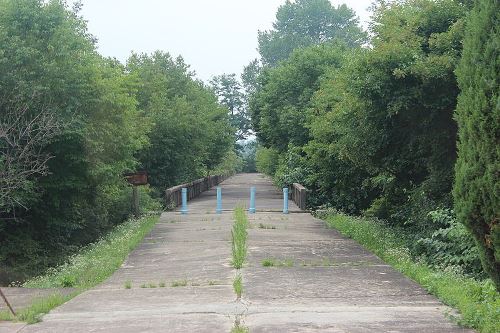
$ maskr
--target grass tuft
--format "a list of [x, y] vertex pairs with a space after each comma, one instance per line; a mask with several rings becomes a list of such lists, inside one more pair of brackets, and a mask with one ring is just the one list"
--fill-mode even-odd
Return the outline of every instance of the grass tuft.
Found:
[[461, 314], [458, 323], [478, 330], [483, 333], [498, 332], [498, 324], [500, 320], [500, 294], [495, 288], [492, 280], [479, 281], [448, 271], [435, 271], [423, 263], [414, 261], [400, 236], [393, 230], [383, 224], [379, 221], [353, 217], [337, 213], [326, 216], [326, 221], [329, 226], [336, 229], [342, 234], [357, 241], [392, 266], [424, 287], [446, 304], [457, 309]]
[[258, 227], [261, 229], [272, 230], [278, 229], [277, 228], [277, 227], [272, 225], [268, 225], [261, 223], [260, 222]]
[[237, 274], [237, 275], [234, 279], [233, 283], [233, 287], [238, 299], [240, 299], [242, 295], [243, 289], [242, 277], [241, 274]]
[[129, 280], [127, 280], [124, 285], [125, 289], [131, 289], [132, 287], [131, 281]]
[[294, 262], [293, 259], [289, 259], [279, 260], [272, 258], [267, 258], [262, 261], [262, 266], [267, 267], [292, 267], [294, 266]]
[[234, 222], [233, 227], [231, 232], [232, 238], [232, 264], [234, 268], [238, 269], [242, 268], [246, 257], [247, 251], [247, 247], [246, 243], [247, 235], [248, 219], [244, 210], [242, 207], [237, 207], [234, 212]]
[[184, 280], [181, 280], [173, 281], [171, 284], [172, 287], [183, 287], [187, 286], [188, 282], [185, 278]]

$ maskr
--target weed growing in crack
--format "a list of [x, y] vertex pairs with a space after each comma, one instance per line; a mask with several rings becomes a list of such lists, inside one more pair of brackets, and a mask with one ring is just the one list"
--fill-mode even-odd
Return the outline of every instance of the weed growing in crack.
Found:
[[243, 287], [242, 278], [241, 274], [238, 273], [233, 282], [233, 288], [236, 294], [238, 299], [240, 299], [243, 291]]
[[247, 247], [246, 243], [247, 235], [248, 219], [243, 208], [241, 207], [236, 207], [234, 214], [234, 222], [233, 227], [231, 231], [232, 239], [232, 264], [234, 268], [238, 269], [242, 268], [246, 257], [247, 251]]
[[188, 282], [185, 278], [184, 280], [173, 281], [171, 284], [172, 287], [183, 287], [187, 286]]
[[267, 267], [293, 267], [294, 265], [294, 263], [293, 259], [276, 260], [276, 259], [271, 258], [267, 258], [262, 261], [262, 266]]

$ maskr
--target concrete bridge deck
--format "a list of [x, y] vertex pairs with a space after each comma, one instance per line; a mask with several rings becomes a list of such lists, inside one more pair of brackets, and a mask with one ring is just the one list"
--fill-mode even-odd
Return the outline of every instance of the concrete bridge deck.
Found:
[[[138, 332], [231, 332], [236, 320], [252, 332], [466, 332], [446, 319], [445, 313], [448, 309], [422, 288], [393, 269], [355, 242], [326, 227], [323, 222], [306, 213], [300, 213], [294, 204], [290, 203], [291, 214], [281, 214], [282, 196], [267, 178], [258, 174], [243, 174], [232, 177], [221, 184], [223, 190], [224, 212], [219, 215], [215, 214], [215, 190], [204, 193], [201, 197], [190, 202], [188, 215], [171, 212], [164, 213], [151, 233], [131, 254], [119, 270], [103, 284], [83, 293], [45, 316], [42, 322], [22, 328], [21, 333], [98, 332], [115, 333]], [[241, 271], [243, 278], [243, 298], [237, 301], [232, 285], [236, 272], [230, 265], [231, 245], [232, 210], [237, 204], [247, 205], [250, 186], [257, 186], [257, 213], [249, 216], [250, 222], [247, 263]], [[261, 262], [267, 259], [276, 262], [275, 267], [264, 267]], [[129, 281], [131, 289], [124, 288]]]

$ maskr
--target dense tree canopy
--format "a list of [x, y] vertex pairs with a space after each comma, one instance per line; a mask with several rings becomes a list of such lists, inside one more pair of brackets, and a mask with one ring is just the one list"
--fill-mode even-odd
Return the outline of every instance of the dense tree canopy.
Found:
[[139, 159], [143, 168], [149, 172], [151, 184], [161, 193], [167, 187], [207, 175], [210, 171], [215, 169], [232, 147], [233, 137], [226, 110], [217, 103], [217, 97], [202, 82], [195, 80], [182, 58], [172, 59], [170, 55], [162, 52], [157, 52], [149, 56], [144, 54], [140, 55], [132, 55], [128, 60], [127, 69], [138, 81], [137, 99], [139, 103], [139, 107], [153, 126], [149, 136], [150, 145], [139, 153]]
[[364, 43], [366, 39], [366, 35], [359, 26], [355, 12], [344, 4], [334, 8], [329, 0], [304, 0], [288, 1], [277, 10], [276, 20], [273, 24], [273, 29], [269, 31], [259, 31], [258, 41], [260, 54], [265, 65], [275, 66], [281, 61], [286, 59], [295, 49], [337, 40], [342, 42], [351, 47], [358, 46]]

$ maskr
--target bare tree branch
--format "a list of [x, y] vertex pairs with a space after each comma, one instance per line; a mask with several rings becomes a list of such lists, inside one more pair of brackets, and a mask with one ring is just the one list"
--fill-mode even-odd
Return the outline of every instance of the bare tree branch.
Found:
[[63, 123], [57, 119], [54, 114], [45, 110], [34, 112], [26, 106], [20, 107], [4, 107], [0, 106], [0, 213], [14, 212], [16, 207], [28, 208], [22, 198], [22, 193], [29, 190], [30, 182], [35, 178], [49, 174], [47, 163], [53, 156], [43, 150], [63, 129]]

